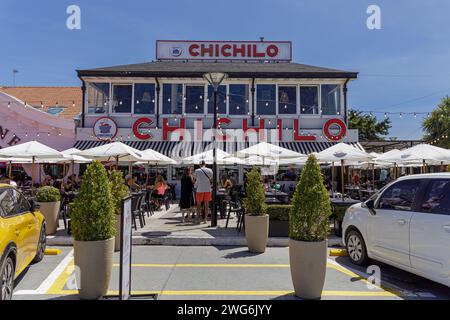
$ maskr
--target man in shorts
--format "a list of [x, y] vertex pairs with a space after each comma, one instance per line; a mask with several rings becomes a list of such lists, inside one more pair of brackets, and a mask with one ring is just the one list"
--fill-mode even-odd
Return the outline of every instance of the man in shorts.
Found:
[[211, 183], [213, 175], [213, 171], [206, 167], [205, 161], [202, 160], [200, 163], [200, 168], [196, 169], [194, 173], [195, 177], [196, 200], [197, 204], [197, 212], [196, 221], [197, 225], [200, 221], [200, 217], [202, 208], [202, 203], [204, 204], [205, 212], [204, 222], [207, 223], [207, 219], [209, 208], [209, 203], [212, 199], [211, 188]]

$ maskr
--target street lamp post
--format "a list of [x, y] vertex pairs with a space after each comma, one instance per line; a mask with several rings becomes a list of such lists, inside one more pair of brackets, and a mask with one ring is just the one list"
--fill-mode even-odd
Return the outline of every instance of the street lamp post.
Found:
[[204, 79], [213, 87], [214, 93], [213, 127], [213, 178], [212, 197], [212, 201], [211, 226], [216, 228], [217, 224], [217, 206], [216, 202], [217, 182], [217, 172], [216, 149], [216, 141], [217, 121], [218, 101], [217, 97], [218, 93], [218, 89], [221, 83], [227, 78], [227, 74], [218, 72], [211, 73], [207, 73], [203, 75]]

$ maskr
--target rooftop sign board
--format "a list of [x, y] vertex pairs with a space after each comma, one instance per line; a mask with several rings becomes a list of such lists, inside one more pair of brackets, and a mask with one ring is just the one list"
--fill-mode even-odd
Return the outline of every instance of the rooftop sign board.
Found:
[[196, 41], [174, 40], [156, 40], [156, 59], [161, 60], [235, 60], [258, 61], [281, 61], [288, 62], [292, 60], [292, 45], [290, 41]]

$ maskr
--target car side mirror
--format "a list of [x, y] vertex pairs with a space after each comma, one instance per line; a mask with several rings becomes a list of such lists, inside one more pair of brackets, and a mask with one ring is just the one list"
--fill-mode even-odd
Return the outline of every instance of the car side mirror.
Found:
[[38, 204], [35, 200], [31, 200], [30, 203], [30, 211], [33, 213], [40, 208], [39, 202]]
[[376, 215], [375, 206], [374, 200], [369, 200], [364, 203], [366, 208], [368, 209], [371, 215]]

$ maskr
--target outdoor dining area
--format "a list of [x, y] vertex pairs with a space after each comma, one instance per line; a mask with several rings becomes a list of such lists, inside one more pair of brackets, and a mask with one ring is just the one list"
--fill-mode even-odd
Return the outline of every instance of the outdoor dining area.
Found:
[[[52, 186], [60, 191], [60, 200], [57, 212], [57, 223], [60, 229], [64, 229], [70, 232], [70, 204], [77, 197], [77, 193], [83, 180], [83, 169], [94, 160], [100, 161], [108, 170], [117, 170], [121, 172], [122, 181], [128, 196], [132, 197], [133, 226], [134, 230], [145, 228], [147, 224], [152, 223], [155, 212], [167, 212], [172, 208], [178, 209], [177, 226], [184, 226], [193, 222], [196, 214], [209, 214], [211, 226], [201, 224], [198, 228], [217, 227], [228, 228], [232, 225], [239, 231], [245, 229], [244, 220], [245, 210], [241, 202], [246, 195], [246, 172], [255, 166], [259, 168], [265, 189], [265, 201], [269, 208], [269, 215], [273, 212], [273, 220], [288, 220], [289, 208], [300, 174], [308, 156], [267, 142], [260, 142], [231, 154], [213, 146], [203, 152], [180, 159], [172, 158], [150, 149], [141, 151], [120, 142], [112, 142], [86, 150], [71, 149], [59, 151], [35, 141], [31, 141], [0, 150], [0, 162], [6, 164], [0, 183], [9, 183], [16, 186], [28, 200], [36, 200], [36, 193], [42, 186]], [[330, 223], [333, 227], [335, 233], [339, 235], [341, 222], [346, 209], [353, 204], [366, 200], [387, 184], [401, 176], [407, 174], [446, 171], [450, 162], [450, 151], [430, 145], [422, 144], [403, 150], [392, 150], [383, 154], [369, 153], [345, 143], [337, 143], [331, 147], [315, 154], [321, 166], [323, 181], [328, 190], [333, 211]], [[186, 174], [194, 180], [193, 171], [202, 161], [209, 167], [216, 163], [216, 178], [212, 183], [213, 196], [209, 210], [202, 209], [202, 213], [197, 212], [194, 200], [187, 208], [181, 206], [179, 187], [183, 190], [183, 183]], [[180, 181], [168, 181], [167, 177], [160, 173], [160, 169], [168, 167], [184, 168], [184, 174]], [[229, 175], [221, 169], [228, 166], [240, 169], [238, 177]]]

